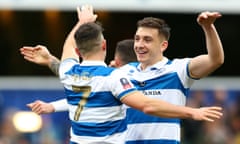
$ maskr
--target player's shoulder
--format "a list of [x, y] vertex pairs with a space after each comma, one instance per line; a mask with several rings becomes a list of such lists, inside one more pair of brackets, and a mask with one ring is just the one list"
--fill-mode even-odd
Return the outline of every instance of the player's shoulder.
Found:
[[131, 62], [127, 64], [129, 66], [136, 67], [141, 63], [137, 62]]
[[136, 67], [141, 63], [137, 62], [131, 62], [127, 64], [126, 64], [119, 68], [122, 69], [134, 68], [138, 68]]
[[107, 76], [112, 74], [116, 69], [114, 68], [104, 66], [98, 65], [100, 66], [86, 66], [77, 65], [73, 66], [73, 69], [75, 69], [75, 71], [82, 72], [88, 72], [92, 74], [90, 75], [99, 76]]
[[73, 58], [67, 58], [63, 60], [59, 63], [63, 64], [62, 63], [64, 64], [67, 63], [79, 63], [79, 61], [77, 59]]
[[73, 58], [67, 58], [69, 59], [64, 59], [64, 60], [60, 62], [59, 69], [59, 74], [60, 76], [63, 75], [68, 71], [75, 65], [78, 65], [79, 64], [78, 60], [77, 60]]

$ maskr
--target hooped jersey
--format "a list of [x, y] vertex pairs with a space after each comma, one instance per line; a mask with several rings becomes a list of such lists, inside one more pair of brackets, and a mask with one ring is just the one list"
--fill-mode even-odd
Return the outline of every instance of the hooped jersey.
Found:
[[136, 91], [136, 90], [128, 78], [121, 73], [120, 70], [115, 70], [106, 66], [105, 62], [95, 61], [83, 61], [80, 65], [77, 60], [71, 59], [65, 59], [60, 65], [59, 73], [60, 79], [64, 86], [65, 93], [69, 107], [69, 117], [71, 121], [71, 142], [83, 144], [123, 144], [125, 140], [126, 122], [125, 115], [126, 117], [126, 110], [122, 108], [123, 105], [120, 100], [125, 96], [130, 93]]
[[[142, 92], [147, 96], [163, 100], [176, 105], [185, 105], [186, 101], [186, 97], [188, 96], [189, 90], [194, 81], [188, 74], [188, 68], [189, 58], [181, 59], [177, 59], [171, 60], [164, 58], [163, 60], [148, 68], [143, 71], [140, 68], [140, 63], [137, 62], [128, 64], [120, 68], [127, 73], [135, 87]], [[128, 126], [126, 144], [180, 144], [180, 119], [166, 118], [161, 118], [153, 116], [147, 115], [142, 112], [126, 106], [127, 110], [127, 118]]]

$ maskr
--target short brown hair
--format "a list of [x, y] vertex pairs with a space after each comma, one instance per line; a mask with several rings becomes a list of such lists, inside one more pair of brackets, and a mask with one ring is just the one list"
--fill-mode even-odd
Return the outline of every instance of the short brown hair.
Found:
[[137, 24], [138, 29], [139, 27], [143, 27], [152, 28], [158, 29], [159, 34], [164, 36], [167, 39], [165, 40], [169, 40], [170, 36], [170, 27], [168, 25], [163, 19], [151, 17], [145, 17], [147, 18], [143, 18], [143, 19], [138, 21]]
[[95, 52], [93, 51], [97, 50], [97, 47], [101, 46], [101, 41], [103, 36], [102, 31], [103, 33], [103, 29], [99, 24], [92, 22], [90, 23], [86, 23], [80, 26], [77, 30], [74, 35], [75, 41], [77, 45], [78, 48], [83, 56], [86, 53], [91, 52]]
[[116, 47], [115, 54], [116, 56], [116, 54], [119, 55], [120, 58], [123, 64], [126, 64], [130, 62], [134, 62], [138, 60], [137, 59], [136, 55], [134, 51], [134, 40], [132, 39], [125, 39], [127, 40], [123, 40], [118, 42]]

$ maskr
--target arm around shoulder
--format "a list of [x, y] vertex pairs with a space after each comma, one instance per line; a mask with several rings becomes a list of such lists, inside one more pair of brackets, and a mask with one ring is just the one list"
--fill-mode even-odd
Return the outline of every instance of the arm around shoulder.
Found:
[[178, 106], [158, 99], [150, 98], [144, 95], [140, 92], [135, 92], [130, 94], [129, 94], [122, 99], [122, 102], [131, 107], [139, 110], [147, 114], [161, 117], [174, 118], [190, 119], [197, 120], [213, 121], [217, 119], [221, 118], [222, 114], [221, 110], [223, 109], [220, 107], [210, 107], [196, 108], [192, 108], [184, 106]]

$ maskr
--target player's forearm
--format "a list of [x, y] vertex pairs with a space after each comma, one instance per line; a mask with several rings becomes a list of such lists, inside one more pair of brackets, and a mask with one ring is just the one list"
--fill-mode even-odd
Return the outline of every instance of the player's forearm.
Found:
[[69, 58], [73, 58], [78, 59], [78, 57], [79, 57], [75, 51], [75, 48], [77, 48], [76, 43], [75, 45], [74, 35], [76, 31], [81, 24], [82, 23], [78, 22], [77, 23], [74, 27], [69, 34], [66, 39], [63, 47], [63, 51], [61, 59], [62, 60]]
[[198, 120], [202, 120], [211, 122], [222, 117], [222, 108], [220, 107], [211, 107], [193, 108], [188, 107], [173, 105], [172, 104], [159, 100], [151, 100], [146, 107], [145, 106], [144, 112], [148, 114], [162, 117], [175, 118], [189, 119]]
[[184, 119], [188, 118], [192, 118], [193, 110], [193, 109], [187, 107], [174, 105], [160, 100], [155, 100], [157, 99], [150, 101], [147, 104], [147, 106], [145, 106], [144, 111], [147, 114], [163, 117], [172, 118], [184, 118]]
[[58, 76], [59, 74], [58, 69], [59, 71], [60, 62], [61, 61], [57, 58], [51, 55], [50, 60], [48, 64], [49, 69], [56, 75]]
[[220, 38], [214, 25], [213, 24], [208, 27], [203, 27], [203, 28], [205, 35], [206, 39], [206, 43], [208, 54], [209, 57], [212, 62], [212, 63], [216, 65], [216, 67], [218, 67], [223, 64], [224, 60], [224, 52], [222, 44]]

